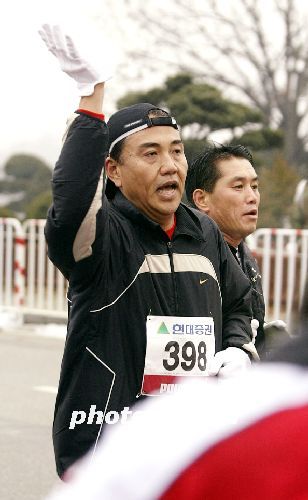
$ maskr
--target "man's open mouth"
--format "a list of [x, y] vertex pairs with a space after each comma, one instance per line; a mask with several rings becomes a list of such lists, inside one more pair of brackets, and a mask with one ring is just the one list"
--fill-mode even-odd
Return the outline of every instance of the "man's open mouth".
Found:
[[178, 187], [178, 183], [175, 181], [169, 181], [171, 182], [167, 182], [162, 185], [158, 187], [157, 191], [162, 192], [169, 191], [173, 191], [177, 189]]
[[243, 214], [245, 216], [257, 216], [258, 214], [258, 213], [257, 209], [253, 209]]

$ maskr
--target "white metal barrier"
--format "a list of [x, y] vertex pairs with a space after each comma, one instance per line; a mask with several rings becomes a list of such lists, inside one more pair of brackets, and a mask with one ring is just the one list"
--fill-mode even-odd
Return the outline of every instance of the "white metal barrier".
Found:
[[281, 229], [261, 228], [248, 238], [248, 243], [258, 261], [261, 270], [263, 291], [265, 300], [266, 315], [268, 319], [281, 319], [285, 320], [288, 326], [292, 328], [292, 319], [296, 316], [301, 305], [307, 274], [308, 246], [308, 229]]
[[[22, 311], [37, 314], [46, 314], [57, 317], [66, 317], [66, 301], [67, 283], [63, 276], [48, 259], [44, 231], [45, 220], [39, 219], [26, 220], [22, 225], [18, 220], [9, 218], [0, 218], [0, 306], [20, 307]], [[267, 319], [283, 319], [291, 326], [292, 316], [297, 313], [300, 306], [307, 274], [308, 246], [308, 229], [303, 230], [262, 228], [258, 230], [248, 238], [248, 244], [258, 260], [260, 266], [266, 309]]]
[[26, 220], [22, 225], [18, 220], [9, 218], [0, 218], [0, 306], [19, 308], [21, 312], [59, 317], [66, 317], [66, 303], [67, 283], [63, 276], [50, 261], [47, 256], [47, 248], [44, 236], [45, 220], [39, 219]]
[[24, 305], [26, 310], [33, 313], [38, 312], [53, 315], [66, 316], [67, 302], [66, 296], [67, 290], [67, 283], [61, 272], [51, 263], [47, 256], [47, 247], [44, 234], [45, 219], [31, 219], [24, 222], [23, 227], [26, 243], [26, 277], [25, 298]]
[[23, 306], [24, 302], [25, 284], [25, 241], [23, 229], [19, 221], [12, 218], [0, 218], [0, 304], [8, 306]]

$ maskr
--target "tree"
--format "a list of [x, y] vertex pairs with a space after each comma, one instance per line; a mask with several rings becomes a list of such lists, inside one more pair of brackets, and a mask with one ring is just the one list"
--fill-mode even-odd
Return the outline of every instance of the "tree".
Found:
[[27, 206], [38, 196], [42, 193], [50, 190], [51, 170], [49, 166], [42, 160], [36, 156], [24, 154], [15, 154], [8, 159], [4, 166], [4, 171], [6, 175], [4, 179], [0, 181], [0, 191], [3, 193], [9, 193], [13, 195], [18, 193], [21, 195], [17, 198], [12, 196], [12, 200], [6, 207], [17, 214], [25, 214], [27, 211]]
[[293, 202], [295, 190], [299, 180], [298, 173], [288, 165], [284, 158], [280, 155], [275, 155], [273, 163], [271, 167], [264, 167], [259, 171], [261, 199], [259, 213], [258, 227], [285, 227], [289, 223], [292, 216], [294, 207]]
[[0, 210], [0, 217], [7, 218], [14, 218], [15, 216], [15, 212], [12, 210], [6, 207], [2, 207], [1, 205]]
[[243, 133], [246, 142], [249, 146], [249, 133], [254, 140], [255, 149], [264, 149], [282, 144], [282, 137], [278, 132], [268, 129], [251, 130], [251, 127], [261, 126], [262, 116], [258, 110], [235, 101], [225, 98], [217, 87], [200, 81], [190, 73], [179, 73], [174, 76], [168, 77], [162, 86], [152, 88], [146, 91], [130, 92], [118, 100], [117, 104], [120, 108], [140, 102], [151, 102], [156, 105], [170, 110], [171, 114], [175, 116], [178, 122], [182, 127], [182, 134], [184, 138], [186, 155], [189, 161], [203, 150], [206, 141], [210, 139], [213, 132], [229, 129], [229, 141], [242, 142]]
[[132, 38], [132, 30], [122, 29], [130, 34], [130, 47], [134, 38], [136, 44], [130, 54], [129, 61], [144, 67], [148, 76], [157, 77], [157, 73], [181, 71], [191, 71], [196, 75], [230, 92], [234, 92], [261, 113], [265, 127], [281, 129], [284, 139], [284, 156], [287, 162], [294, 165], [303, 177], [306, 173], [308, 158], [307, 152], [308, 140], [307, 126], [308, 110], [308, 23], [305, 15], [306, 3], [293, 0], [233, 0], [229, 2], [218, 0], [170, 0], [166, 2], [151, 0], [142, 3], [135, 0], [122, 0], [121, 5], [121, 16], [127, 26], [127, 18], [134, 24], [138, 36]]
[[25, 207], [26, 213], [26, 219], [45, 219], [47, 216], [47, 212], [52, 202], [52, 195], [50, 189], [41, 193], [34, 197], [30, 203]]
[[302, 179], [298, 184], [296, 188], [293, 205], [291, 211], [291, 219], [292, 227], [303, 228], [308, 228], [308, 179]]

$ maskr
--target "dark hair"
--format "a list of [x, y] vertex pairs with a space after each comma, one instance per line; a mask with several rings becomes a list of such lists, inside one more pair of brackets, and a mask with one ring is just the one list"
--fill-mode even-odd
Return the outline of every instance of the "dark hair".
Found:
[[113, 148], [111, 154], [110, 152], [110, 157], [114, 160], [119, 163], [121, 162], [121, 157], [122, 151], [124, 146], [125, 138], [115, 144]]
[[[126, 138], [124, 138], [115, 144], [111, 151], [110, 155], [116, 162], [121, 163], [121, 156]], [[161, 109], [154, 109], [149, 112], [149, 118], [151, 118], [169, 116], [168, 112], [165, 111]]]
[[233, 157], [243, 158], [248, 160], [253, 166], [253, 158], [251, 153], [245, 146], [239, 145], [229, 145], [213, 144], [212, 146], [208, 146], [189, 166], [187, 174], [185, 189], [188, 202], [194, 207], [193, 195], [194, 189], [203, 189], [209, 192], [213, 192], [216, 183], [221, 176], [218, 166], [218, 162], [221, 160], [229, 159]]

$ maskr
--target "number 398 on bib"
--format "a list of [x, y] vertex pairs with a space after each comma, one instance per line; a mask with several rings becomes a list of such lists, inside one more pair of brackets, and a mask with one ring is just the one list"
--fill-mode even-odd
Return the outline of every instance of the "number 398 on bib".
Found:
[[141, 394], [150, 394], [154, 391], [158, 391], [158, 393], [168, 392], [172, 392], [179, 389], [180, 378], [189, 376], [194, 377], [207, 376], [207, 362], [215, 355], [215, 346], [214, 323], [212, 317], [182, 317], [160, 316], [148, 316], [147, 321], [147, 344], [144, 373]]

